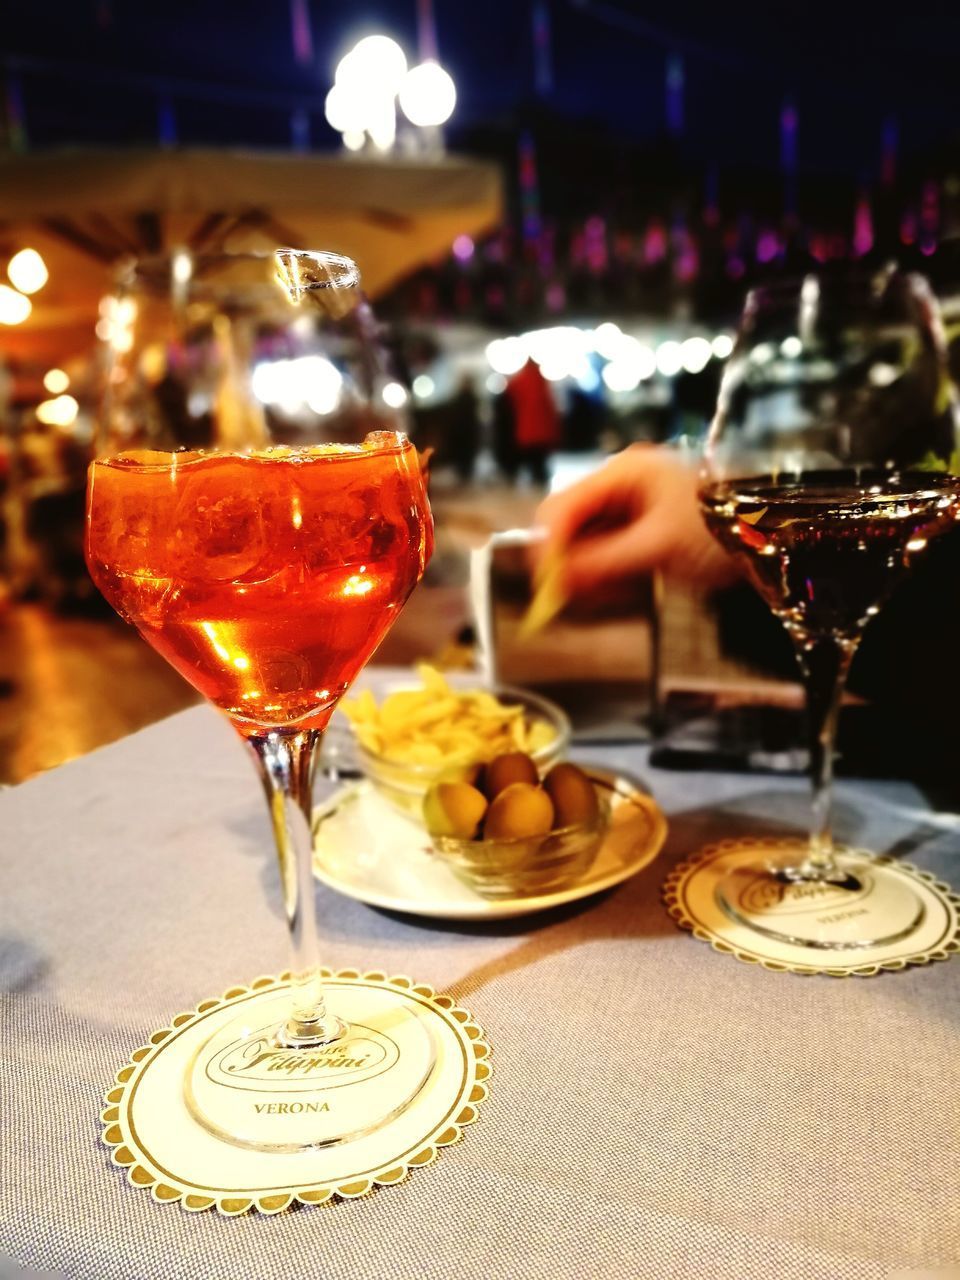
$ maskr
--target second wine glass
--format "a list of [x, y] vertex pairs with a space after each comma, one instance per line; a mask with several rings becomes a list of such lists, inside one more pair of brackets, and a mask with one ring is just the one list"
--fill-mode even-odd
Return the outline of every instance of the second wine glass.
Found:
[[[747, 929], [792, 943], [837, 951], [870, 947], [909, 935], [920, 923], [924, 906], [896, 871], [860, 852], [834, 846], [831, 823], [831, 796], [835, 733], [847, 672], [865, 627], [931, 540], [947, 532], [957, 518], [960, 483], [955, 476], [958, 423], [937, 305], [925, 280], [888, 270], [875, 274], [827, 274], [756, 290], [748, 296], [738, 340], [724, 377], [706, 449], [700, 501], [707, 525], [786, 628], [795, 647], [806, 690], [813, 802], [809, 841], [790, 854], [772, 854], [727, 875], [716, 891], [722, 909]], [[788, 886], [818, 909], [781, 923], [779, 907]]]

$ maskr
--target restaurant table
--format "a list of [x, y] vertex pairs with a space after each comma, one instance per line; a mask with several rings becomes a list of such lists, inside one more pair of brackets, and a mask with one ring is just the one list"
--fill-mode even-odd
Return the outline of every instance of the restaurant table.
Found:
[[[391, 915], [318, 887], [322, 949], [326, 963], [405, 973], [455, 995], [486, 1029], [496, 1073], [479, 1122], [433, 1166], [359, 1201], [232, 1219], [160, 1205], [128, 1184], [98, 1139], [101, 1096], [130, 1052], [169, 1016], [287, 962], [278, 880], [262, 793], [238, 737], [214, 711], [199, 706], [0, 795], [4, 877], [0, 914], [0, 1060], [2, 1064], [0, 1258], [75, 1278], [429, 1278], [684, 1277], [741, 1280], [862, 1280], [960, 1260], [960, 965], [956, 960], [867, 979], [793, 976], [739, 963], [676, 929], [660, 903], [661, 881], [679, 858], [723, 835], [803, 826], [808, 798], [803, 780], [653, 771], [642, 745], [582, 749], [575, 754], [643, 777], [669, 816], [671, 836], [659, 859], [620, 888], [544, 915], [480, 924]], [[951, 817], [932, 814], [912, 785], [847, 781], [837, 789], [838, 834], [960, 883], [960, 833]]]

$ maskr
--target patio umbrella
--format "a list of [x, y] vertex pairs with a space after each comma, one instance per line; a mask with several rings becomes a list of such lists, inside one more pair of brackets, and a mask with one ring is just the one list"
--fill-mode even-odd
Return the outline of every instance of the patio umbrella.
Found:
[[159, 150], [62, 150], [0, 157], [0, 260], [29, 245], [41, 252], [51, 272], [48, 284], [33, 297], [34, 311], [23, 324], [3, 330], [0, 351], [33, 361], [61, 361], [90, 346], [99, 297], [110, 290], [117, 266], [129, 257], [187, 249], [194, 253], [267, 249], [279, 245], [331, 249], [352, 256], [359, 264], [367, 292], [374, 297], [419, 266], [448, 251], [457, 234], [476, 235], [496, 224], [501, 210], [500, 171], [493, 165], [456, 157], [372, 159], [350, 155], [244, 152], [209, 149]]

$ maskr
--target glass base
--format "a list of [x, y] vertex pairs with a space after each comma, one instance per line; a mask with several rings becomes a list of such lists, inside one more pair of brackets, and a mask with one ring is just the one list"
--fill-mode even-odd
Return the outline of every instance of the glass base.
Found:
[[267, 1152], [292, 1152], [347, 1143], [367, 1136], [397, 1118], [417, 1098], [435, 1067], [438, 1053], [426, 1021], [401, 993], [374, 985], [336, 988], [336, 1015], [346, 1024], [343, 1036], [318, 1046], [279, 1043], [277, 1034], [289, 1015], [290, 991], [257, 1002], [253, 1016], [242, 1008], [199, 1047], [186, 1069], [183, 1096], [194, 1119], [216, 1137], [235, 1146]]
[[340, 1040], [347, 1034], [348, 1026], [343, 1020], [336, 1016], [327, 1014], [323, 1019], [312, 1021], [302, 1021], [296, 1018], [290, 1018], [274, 1030], [273, 1043], [280, 1048], [308, 1049], [328, 1045]]
[[890, 945], [910, 937], [922, 927], [926, 911], [924, 900], [894, 863], [879, 862], [864, 853], [840, 849], [835, 855], [835, 865], [826, 877], [816, 878], [794, 858], [760, 858], [731, 866], [715, 885], [716, 904], [731, 920], [761, 936], [792, 945], [834, 952], [853, 951]]

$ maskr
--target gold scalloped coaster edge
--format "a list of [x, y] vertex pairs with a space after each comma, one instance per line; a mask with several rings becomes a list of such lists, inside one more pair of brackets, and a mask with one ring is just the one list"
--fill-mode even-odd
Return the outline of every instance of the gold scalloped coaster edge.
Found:
[[291, 972], [258, 977], [248, 985], [232, 985], [222, 996], [203, 1000], [192, 1009], [176, 1014], [166, 1026], [154, 1032], [147, 1043], [132, 1051], [127, 1062], [116, 1072], [114, 1085], [103, 1094], [104, 1107], [100, 1113], [101, 1140], [110, 1150], [112, 1164], [125, 1171], [130, 1186], [148, 1191], [158, 1204], [180, 1204], [184, 1211], [197, 1214], [213, 1208], [225, 1217], [237, 1217], [254, 1210], [272, 1216], [292, 1207], [329, 1205], [338, 1200], [348, 1201], [365, 1197], [378, 1188], [399, 1185], [408, 1179], [412, 1171], [434, 1165], [443, 1149], [461, 1141], [464, 1129], [478, 1121], [482, 1103], [487, 1101], [493, 1069], [490, 1059], [491, 1049], [482, 1029], [451, 996], [436, 993], [432, 986], [380, 970], [361, 971], [351, 967], [335, 971], [325, 967], [320, 971], [324, 981], [382, 984], [410, 994], [441, 1017], [463, 1043], [468, 1070], [452, 1116], [401, 1159], [385, 1161], [383, 1166], [356, 1178], [341, 1178], [293, 1187], [268, 1195], [227, 1193], [197, 1194], [196, 1189], [152, 1169], [121, 1122], [123, 1107], [135, 1085], [173, 1033], [182, 1030], [210, 1011], [232, 1004], [255, 993], [279, 989], [290, 982]]
[[[941, 904], [948, 922], [942, 938], [935, 946], [863, 964], [831, 965], [825, 962], [807, 963], [766, 955], [738, 946], [695, 916], [685, 892], [691, 878], [716, 859], [735, 850], [796, 852], [804, 844], [795, 838], [742, 837], [713, 843], [688, 856], [669, 873], [661, 888], [662, 901], [669, 915], [678, 926], [722, 955], [728, 955], [743, 963], [780, 973], [791, 973], [803, 976], [872, 977], [884, 972], [894, 972], [947, 960], [960, 953], [960, 897], [949, 885], [910, 863], [884, 855], [871, 855], [853, 848], [847, 851], [867, 857], [877, 866], [893, 868], [928, 891]], [[806, 948], [814, 955], [814, 948]]]

